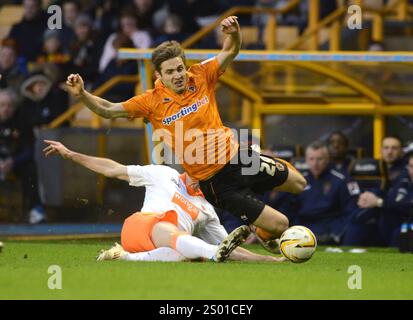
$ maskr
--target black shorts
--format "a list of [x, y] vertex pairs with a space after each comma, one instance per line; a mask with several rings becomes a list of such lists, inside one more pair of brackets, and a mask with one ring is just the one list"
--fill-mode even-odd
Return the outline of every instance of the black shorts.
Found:
[[[284, 183], [288, 177], [288, 166], [283, 162], [275, 158], [260, 154], [249, 149], [248, 151], [244, 150], [238, 152], [236, 156], [238, 160], [236, 164], [229, 162], [224, 167], [208, 180], [200, 181], [200, 187], [207, 201], [213, 205], [229, 212], [234, 215], [238, 216], [241, 220], [247, 224], [253, 223], [261, 213], [264, 208], [265, 204], [259, 197], [258, 194], [263, 194]], [[249, 175], [243, 174], [242, 170], [252, 166], [243, 164], [240, 160], [240, 154], [247, 151], [249, 156], [254, 157], [257, 162], [259, 161], [259, 172], [253, 175]]]

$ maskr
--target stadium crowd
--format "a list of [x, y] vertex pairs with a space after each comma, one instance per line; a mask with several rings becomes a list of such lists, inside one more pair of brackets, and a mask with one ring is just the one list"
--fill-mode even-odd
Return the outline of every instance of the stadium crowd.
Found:
[[[49, 123], [64, 112], [69, 107], [69, 97], [60, 85], [69, 73], [81, 73], [88, 89], [94, 89], [117, 74], [138, 74], [136, 63], [116, 60], [117, 49], [121, 47], [147, 48], [154, 47], [166, 40], [182, 40], [216, 19], [222, 13], [232, 6], [282, 7], [288, 1], [264, 0], [121, 0], [117, 1], [101, 0], [78, 1], [74, 0], [52, 1], [31, 0], [9, 1], [5, 3], [22, 4], [24, 8], [23, 19], [14, 25], [0, 47], [0, 162], [0, 180], [6, 179], [9, 174], [16, 174], [22, 181], [26, 209], [30, 214], [29, 222], [35, 224], [45, 220], [44, 210], [39, 195], [33, 151], [35, 130]], [[300, 224], [310, 227], [316, 234], [320, 242], [348, 245], [397, 245], [398, 231], [401, 223], [408, 217], [413, 195], [413, 157], [403, 151], [403, 143], [400, 138], [393, 136], [386, 137], [382, 143], [382, 158], [386, 165], [388, 178], [385, 186], [379, 185], [367, 188], [362, 188], [350, 173], [355, 158], [350, 156], [348, 138], [340, 132], [334, 132], [325, 142], [315, 142], [307, 146], [305, 153], [305, 176], [309, 184], [303, 193], [297, 196], [274, 192], [265, 196], [265, 201], [287, 215], [292, 224]], [[279, 24], [296, 25], [303, 31], [307, 25], [308, 2], [303, 0], [298, 8], [287, 15], [279, 17]], [[62, 29], [52, 30], [47, 27], [48, 15], [44, 9], [51, 4], [60, 4], [63, 14]], [[262, 29], [266, 24], [265, 16], [240, 16], [241, 25], [255, 25]], [[125, 85], [110, 93], [120, 101], [134, 95], [133, 86]], [[320, 16], [324, 17], [336, 9], [336, 1], [322, 0]], [[217, 48], [217, 40], [213, 34], [198, 44], [198, 48]], [[230, 231], [238, 222], [228, 218], [223, 213], [224, 224]]]

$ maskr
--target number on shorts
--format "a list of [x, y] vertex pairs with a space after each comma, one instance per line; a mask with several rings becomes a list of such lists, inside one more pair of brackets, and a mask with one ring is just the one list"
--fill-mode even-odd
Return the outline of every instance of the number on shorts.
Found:
[[260, 155], [261, 160], [262, 160], [260, 168], [261, 173], [262, 172], [265, 170], [266, 173], [271, 176], [274, 176], [276, 167], [275, 166], [275, 162], [273, 159], [261, 156]]

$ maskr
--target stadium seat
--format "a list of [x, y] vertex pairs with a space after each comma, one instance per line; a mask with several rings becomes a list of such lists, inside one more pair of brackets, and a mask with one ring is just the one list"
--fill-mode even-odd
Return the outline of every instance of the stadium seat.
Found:
[[[294, 26], [277, 26], [276, 31], [276, 48], [284, 48], [293, 43], [297, 40], [299, 33], [298, 27]], [[265, 29], [263, 38], [266, 39], [266, 33], [267, 31]]]
[[246, 47], [256, 44], [258, 41], [259, 36], [258, 35], [259, 32], [258, 27], [254, 26], [243, 26], [242, 30], [241, 28], [242, 34], [243, 45]]
[[354, 161], [349, 169], [350, 175], [359, 184], [361, 191], [365, 191], [371, 189], [377, 189], [386, 190], [388, 186], [388, 181], [387, 168], [383, 161], [370, 158], [361, 158]]
[[294, 158], [298, 158], [302, 157], [303, 153], [303, 149], [302, 146], [297, 144], [298, 145], [292, 146], [277, 146], [270, 148], [273, 150], [277, 157], [290, 161]]
[[348, 154], [353, 157], [357, 159], [360, 159], [364, 157], [365, 152], [364, 148], [360, 148], [360, 147], [358, 148], [353, 148], [348, 150]]
[[302, 173], [307, 172], [308, 172], [309, 168], [306, 162], [304, 157], [298, 157], [296, 158], [292, 158], [290, 161], [293, 166], [299, 171]]

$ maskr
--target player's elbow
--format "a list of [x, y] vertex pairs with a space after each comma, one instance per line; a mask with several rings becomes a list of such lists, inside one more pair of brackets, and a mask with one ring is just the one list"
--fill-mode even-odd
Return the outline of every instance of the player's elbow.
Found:
[[307, 182], [305, 178], [301, 176], [300, 177], [298, 180], [297, 178], [296, 187], [295, 193], [302, 193], [306, 187], [307, 186]]
[[107, 110], [103, 110], [105, 111], [101, 113], [101, 116], [106, 119], [110, 119], [114, 118], [113, 113], [110, 109], [105, 109]]

